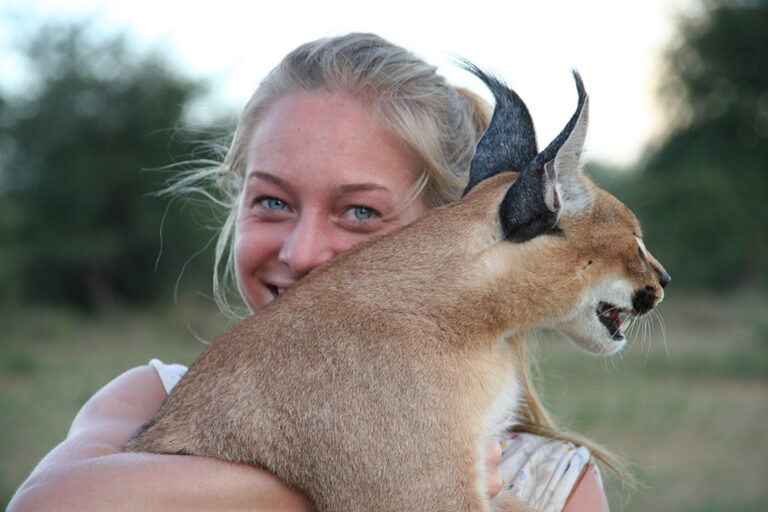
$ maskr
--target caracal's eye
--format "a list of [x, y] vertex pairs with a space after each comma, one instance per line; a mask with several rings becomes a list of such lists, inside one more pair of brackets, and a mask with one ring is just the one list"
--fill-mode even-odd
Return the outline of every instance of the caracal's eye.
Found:
[[271, 197], [266, 197], [266, 198], [261, 199], [261, 204], [270, 210], [278, 211], [282, 211], [287, 208], [287, 204], [283, 201], [279, 199]]
[[643, 254], [648, 251], [647, 250], [642, 239], [640, 237], [636, 236], [635, 235], [636, 242], [641, 253]]
[[646, 255], [647, 250], [646, 249], [643, 241], [639, 236], [635, 236], [638, 248], [638, 254], [641, 261], [642, 262], [643, 272], [647, 271], [648, 265]]

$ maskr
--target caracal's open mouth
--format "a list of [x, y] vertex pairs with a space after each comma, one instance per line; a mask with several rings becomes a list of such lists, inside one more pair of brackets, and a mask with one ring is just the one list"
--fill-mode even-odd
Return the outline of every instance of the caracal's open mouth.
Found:
[[[606, 328], [613, 341], [624, 341], [625, 337], [624, 333], [626, 328], [626, 321], [631, 314], [629, 311], [612, 304], [604, 302], [600, 302], [597, 309], [596, 313], [600, 321]], [[622, 314], [626, 317], [622, 320]]]

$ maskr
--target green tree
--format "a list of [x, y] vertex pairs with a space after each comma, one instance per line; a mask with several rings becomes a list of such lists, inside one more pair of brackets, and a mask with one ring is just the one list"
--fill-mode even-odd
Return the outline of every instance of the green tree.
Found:
[[171, 208], [163, 229], [164, 254], [156, 272], [155, 267], [161, 248], [161, 224], [169, 204], [153, 196], [167, 176], [146, 169], [160, 168], [182, 158], [190, 149], [174, 135], [187, 103], [203, 91], [201, 84], [181, 74], [155, 51], [140, 55], [132, 49], [125, 34], [101, 36], [89, 22], [48, 23], [36, 28], [20, 48], [28, 68], [28, 81], [23, 91], [7, 92], [0, 99], [0, 288], [17, 300], [65, 302], [92, 308], [114, 301], [147, 300], [171, 289], [187, 258], [205, 245], [211, 234], [197, 225], [191, 208], [183, 212]]
[[768, 279], [768, 130], [768, 1], [708, 2], [701, 15], [682, 21], [678, 43], [668, 51], [668, 70], [662, 94], [667, 103], [670, 129], [666, 140], [649, 155], [631, 184], [628, 200], [643, 221], [647, 232], [652, 234], [654, 250], [677, 282], [690, 285], [709, 285], [720, 289], [743, 285], [765, 286]]

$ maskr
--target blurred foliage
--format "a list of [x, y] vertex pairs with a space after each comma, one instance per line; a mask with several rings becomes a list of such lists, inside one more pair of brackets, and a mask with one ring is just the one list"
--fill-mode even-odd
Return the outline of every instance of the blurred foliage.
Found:
[[[119, 302], [148, 300], [171, 291], [188, 258], [204, 247], [213, 233], [200, 227], [201, 211], [188, 204], [183, 211], [152, 195], [162, 187], [169, 174], [157, 170], [186, 158], [190, 150], [179, 135], [185, 105], [204, 92], [204, 85], [178, 72], [157, 50], [140, 53], [130, 46], [127, 34], [100, 34], [92, 22], [58, 22], [39, 24], [18, 35], [19, 52], [26, 66], [27, 80], [23, 91], [0, 91], [0, 294], [0, 301], [68, 303], [90, 309]], [[200, 264], [197, 274], [209, 274], [210, 258]], [[201, 282], [201, 275], [184, 280]]]
[[[181, 74], [158, 51], [138, 53], [125, 34], [105, 35], [88, 22], [42, 24], [19, 34], [20, 54], [28, 69], [27, 86], [21, 91], [0, 90], [0, 301], [68, 303], [90, 308], [121, 301], [146, 301], [171, 292], [188, 259], [204, 248], [214, 234], [201, 226], [212, 215], [207, 206], [186, 203], [183, 210], [153, 196], [170, 173], [151, 171], [188, 158], [192, 147], [179, 136], [186, 105], [206, 91], [199, 82]], [[680, 19], [679, 37], [666, 56], [667, 70], [661, 96], [667, 106], [669, 130], [661, 143], [647, 153], [637, 170], [619, 175], [591, 166], [600, 183], [623, 199], [642, 220], [650, 248], [668, 269], [676, 284], [722, 288], [768, 285], [768, 238], [763, 227], [768, 224], [768, 29], [768, 1], [707, 2], [697, 15]], [[185, 283], [207, 286], [212, 258], [200, 256], [185, 275]]]
[[768, 1], [706, 2], [702, 14], [680, 21], [680, 36], [666, 56], [667, 70], [661, 95], [667, 106], [669, 131], [661, 144], [649, 153], [638, 171], [612, 183], [614, 191], [638, 214], [649, 237], [649, 247], [666, 266], [676, 284], [713, 287], [720, 290], [739, 286], [764, 287], [768, 284], [768, 239], [765, 228], [768, 223], [768, 50]]

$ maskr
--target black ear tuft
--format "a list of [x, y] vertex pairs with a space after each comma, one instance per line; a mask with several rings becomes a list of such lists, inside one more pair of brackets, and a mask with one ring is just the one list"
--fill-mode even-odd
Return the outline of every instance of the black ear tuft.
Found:
[[578, 162], [583, 146], [587, 120], [587, 97], [580, 75], [573, 71], [579, 97], [576, 111], [559, 135], [540, 153], [531, 160], [518, 178], [508, 190], [499, 208], [499, 215], [504, 237], [512, 242], [523, 242], [540, 235], [558, 233], [558, 221], [564, 207], [573, 210], [586, 208], [591, 202], [591, 195], [589, 191], [578, 178]]
[[553, 160], [560, 149], [571, 134], [576, 125], [578, 119], [586, 104], [587, 96], [582, 79], [578, 71], [574, 70], [572, 72], [576, 84], [578, 95], [578, 104], [576, 110], [566, 125], [556, 138], [552, 140], [542, 152], [538, 155], [537, 160], [541, 161], [542, 165], [545, 163]]
[[483, 81], [493, 94], [496, 102], [494, 112], [488, 128], [479, 141], [471, 164], [469, 181], [464, 193], [465, 194], [480, 182], [502, 172], [513, 171], [522, 172], [537, 153], [536, 139], [532, 120], [527, 107], [517, 94], [513, 91], [501, 80], [493, 76], [466, 60], [461, 60], [460, 65]]
[[499, 207], [499, 217], [502, 228], [502, 234], [503, 238], [512, 242], [521, 243], [544, 234], [556, 234], [562, 232], [557, 228], [558, 212], [548, 207], [544, 198], [548, 178], [544, 167], [533, 168], [533, 165], [523, 172], [508, 190]]

